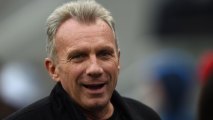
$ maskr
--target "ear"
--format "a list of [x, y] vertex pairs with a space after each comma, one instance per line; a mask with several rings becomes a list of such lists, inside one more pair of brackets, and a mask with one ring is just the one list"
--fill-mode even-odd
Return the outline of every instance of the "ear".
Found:
[[55, 65], [53, 60], [50, 58], [45, 58], [45, 63], [44, 63], [47, 70], [50, 76], [54, 81], [59, 82], [60, 81], [59, 77], [58, 70], [57, 66]]
[[120, 49], [118, 49], [118, 69], [120, 72]]

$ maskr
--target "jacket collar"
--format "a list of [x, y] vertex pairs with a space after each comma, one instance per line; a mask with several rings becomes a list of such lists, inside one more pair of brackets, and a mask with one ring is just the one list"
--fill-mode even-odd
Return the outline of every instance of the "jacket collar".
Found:
[[[86, 118], [80, 106], [70, 97], [69, 96], [63, 88], [61, 84], [59, 83], [57, 83], [53, 89], [50, 95], [50, 98], [52, 102], [52, 104], [56, 113], [60, 115], [62, 114], [65, 118], [67, 118], [75, 120], [86, 120]], [[120, 112], [121, 112], [127, 120], [131, 120], [132, 116], [128, 113], [130, 113], [132, 112], [128, 110], [128, 106], [124, 101], [123, 99], [116, 90], [115, 90], [112, 95], [111, 101], [114, 107]]]

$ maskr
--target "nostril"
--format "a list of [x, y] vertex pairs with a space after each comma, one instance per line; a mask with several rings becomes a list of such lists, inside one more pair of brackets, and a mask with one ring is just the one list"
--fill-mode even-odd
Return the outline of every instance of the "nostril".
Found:
[[101, 77], [102, 73], [89, 73], [88, 75], [93, 78], [96, 78]]

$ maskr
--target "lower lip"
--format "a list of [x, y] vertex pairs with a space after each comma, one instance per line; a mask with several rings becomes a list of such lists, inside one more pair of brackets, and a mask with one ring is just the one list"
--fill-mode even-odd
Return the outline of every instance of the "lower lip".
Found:
[[106, 88], [107, 85], [105, 84], [104, 86], [98, 89], [91, 89], [84, 87], [84, 89], [85, 89], [87, 93], [92, 94], [103, 94], [105, 92]]

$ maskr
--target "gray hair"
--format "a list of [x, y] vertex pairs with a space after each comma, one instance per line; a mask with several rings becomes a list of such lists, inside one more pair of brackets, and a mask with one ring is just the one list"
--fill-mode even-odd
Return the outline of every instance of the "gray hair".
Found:
[[55, 38], [57, 30], [62, 23], [67, 20], [71, 18], [74, 18], [80, 22], [85, 23], [89, 23], [93, 22], [98, 18], [106, 22], [111, 28], [113, 32], [115, 37], [115, 42], [117, 50], [118, 48], [118, 43], [115, 32], [114, 20], [109, 11], [102, 6], [96, 2], [92, 0], [88, 0], [82, 1], [72, 1], [65, 4], [61, 6], [54, 10], [52, 14], [48, 17], [47, 22], [47, 38], [47, 53], [49, 58], [50, 56], [53, 60], [57, 58], [56, 57], [57, 52], [55, 46]]

